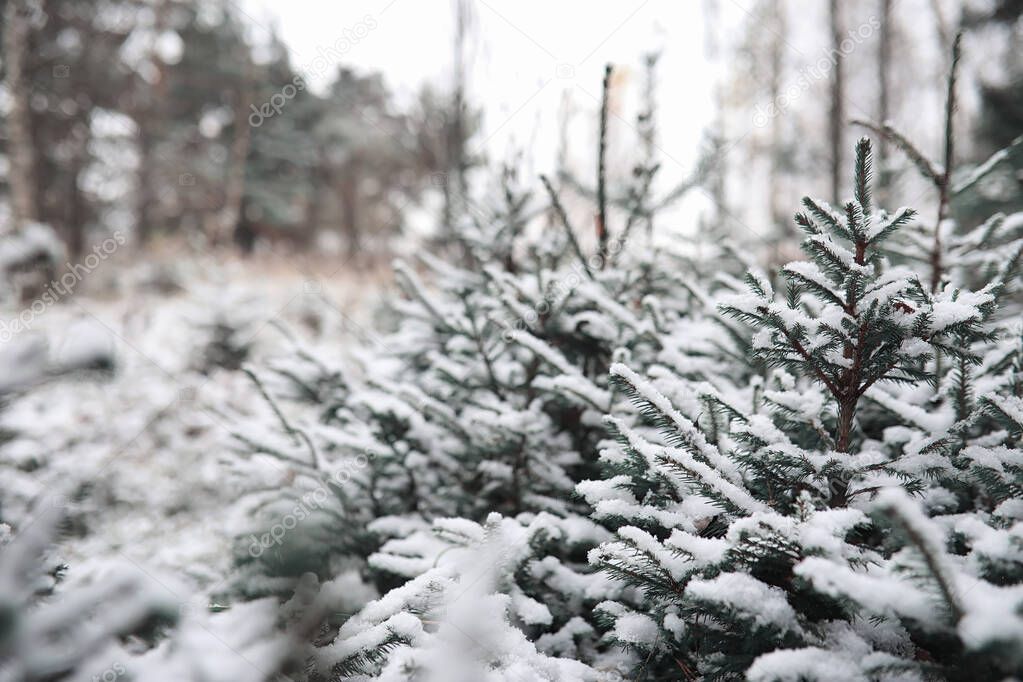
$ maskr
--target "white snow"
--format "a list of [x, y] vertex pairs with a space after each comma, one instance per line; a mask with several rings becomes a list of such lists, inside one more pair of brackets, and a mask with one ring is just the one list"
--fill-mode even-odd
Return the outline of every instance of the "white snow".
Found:
[[686, 588], [686, 595], [704, 601], [722, 605], [736, 613], [738, 617], [754, 622], [758, 627], [774, 627], [784, 632], [802, 633], [796, 614], [779, 588], [769, 586], [744, 573], [724, 573], [710, 580], [691, 580]]

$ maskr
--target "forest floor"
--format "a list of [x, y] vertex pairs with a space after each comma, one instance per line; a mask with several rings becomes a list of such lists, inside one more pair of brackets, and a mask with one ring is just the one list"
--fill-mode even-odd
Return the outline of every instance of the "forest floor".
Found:
[[[72, 525], [59, 546], [68, 582], [89, 582], [116, 566], [135, 568], [172, 593], [169, 597], [201, 608], [222, 583], [231, 562], [231, 541], [246, 525], [233, 502], [244, 492], [245, 481], [237, 480], [230, 462], [234, 417], [265, 405], [246, 375], [235, 370], [240, 361], [258, 365], [268, 357], [288, 351], [288, 329], [305, 342], [337, 353], [367, 333], [377, 301], [387, 287], [386, 270], [360, 271], [338, 266], [336, 259], [314, 257], [286, 263], [271, 257], [183, 259], [162, 257], [140, 265], [94, 272], [80, 293], [46, 308], [0, 347], [0, 357], [40, 357], [48, 367], [88, 354], [113, 358], [113, 369], [54, 377], [9, 396], [0, 415], [0, 475], [5, 480], [0, 499], [0, 519], [17, 528], [32, 523], [46, 504], [66, 510]], [[4, 310], [4, 319], [13, 319], [23, 308]], [[270, 483], [282, 473], [268, 472]]]

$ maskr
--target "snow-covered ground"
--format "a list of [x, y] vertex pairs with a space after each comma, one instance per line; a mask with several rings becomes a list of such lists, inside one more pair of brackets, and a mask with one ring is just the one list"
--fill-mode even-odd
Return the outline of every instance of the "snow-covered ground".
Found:
[[[231, 539], [247, 526], [233, 504], [252, 482], [240, 479], [231, 463], [231, 430], [238, 416], [266, 406], [245, 374], [217, 363], [258, 362], [270, 355], [288, 351], [287, 329], [295, 330], [329, 352], [341, 353], [349, 341], [362, 335], [384, 277], [349, 273], [329, 263], [287, 267], [255, 261], [216, 264], [210, 260], [182, 266], [148, 264], [112, 272], [101, 294], [88, 291], [34, 314], [0, 346], [7, 377], [23, 377], [0, 411], [0, 520], [17, 531], [31, 525], [46, 507], [66, 509], [71, 523], [58, 548], [58, 558], [67, 564], [67, 584], [90, 581], [116, 564], [135, 569], [165, 590], [168, 598], [184, 607], [206, 608], [209, 596], [221, 588], [230, 563]], [[155, 285], [167, 271], [181, 288], [172, 294]], [[95, 368], [53, 377], [59, 369], [94, 364]], [[264, 481], [285, 480], [287, 471], [266, 471]], [[7, 307], [3, 318], [12, 322], [26, 309]], [[234, 353], [246, 348], [244, 359]]]

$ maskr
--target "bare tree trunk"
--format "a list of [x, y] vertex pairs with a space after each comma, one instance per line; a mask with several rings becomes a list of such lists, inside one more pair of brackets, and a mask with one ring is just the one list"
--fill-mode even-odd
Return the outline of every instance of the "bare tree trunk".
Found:
[[[891, 114], [890, 109], [890, 73], [892, 58], [892, 0], [881, 0], [879, 50], [877, 64], [878, 70], [879, 98], [878, 121], [883, 125], [887, 124]], [[888, 158], [889, 154], [888, 140], [882, 135], [879, 141], [877, 166], [880, 170], [878, 177], [878, 190], [879, 205], [887, 205], [889, 197], [889, 188], [891, 181]]]
[[6, 63], [6, 85], [11, 101], [7, 122], [8, 141], [10, 146], [9, 177], [14, 230], [21, 229], [26, 222], [37, 220], [37, 209], [34, 170], [35, 161], [32, 144], [31, 123], [29, 103], [29, 87], [25, 79], [25, 63], [28, 52], [29, 28], [26, 3], [22, 0], [8, 0], [4, 19], [4, 59]]
[[[157, 176], [155, 169], [157, 158], [156, 151], [159, 139], [161, 107], [166, 95], [166, 78], [163, 60], [154, 57], [153, 61], [157, 70], [156, 79], [147, 100], [141, 103], [134, 113], [138, 136], [139, 165], [137, 174], [136, 213], [138, 242], [140, 246], [147, 243], [156, 229], [153, 205], [156, 201], [156, 192], [154, 188]], [[159, 32], [166, 28], [168, 13], [168, 0], [160, 0], [156, 10], [155, 28]], [[179, 176], [180, 183], [184, 176]]]
[[65, 214], [66, 237], [68, 253], [73, 259], [77, 258], [85, 251], [85, 201], [78, 183], [84, 166], [84, 156], [85, 152], [84, 148], [75, 152], [70, 159], [68, 174], [68, 199]]
[[305, 229], [309, 232], [311, 244], [315, 244], [323, 217], [323, 195], [325, 191], [329, 191], [329, 183], [324, 179], [327, 174], [324, 170], [326, 163], [321, 159], [308, 170], [308, 183], [310, 190], [309, 197], [304, 216]]
[[467, 131], [466, 110], [467, 52], [469, 36], [473, 20], [471, 12], [471, 4], [466, 0], [459, 0], [458, 11], [458, 22], [456, 40], [456, 70], [455, 107], [456, 125], [453, 130], [456, 167], [459, 193], [464, 200], [468, 191], [467, 179], [468, 161], [465, 147]]
[[341, 204], [341, 230], [346, 239], [347, 256], [351, 260], [355, 260], [359, 254], [361, 237], [360, 232], [358, 202], [358, 168], [354, 164], [343, 172], [338, 188], [338, 194]]
[[[779, 114], [771, 117], [770, 124], [770, 138], [768, 144], [769, 163], [768, 186], [769, 209], [773, 227], [786, 236], [790, 236], [794, 229], [783, 207], [784, 198], [780, 185], [782, 154], [781, 125], [783, 117]], [[770, 7], [770, 20], [773, 26], [769, 58], [769, 101], [776, 104], [780, 101], [784, 64], [784, 57], [787, 29], [784, 3], [780, 0], [773, 0]], [[781, 240], [775, 240], [775, 249], [779, 248]]]
[[445, 140], [445, 166], [446, 174], [443, 181], [444, 209], [444, 224], [446, 229], [452, 230], [455, 223], [465, 209], [464, 204], [468, 190], [467, 176], [468, 164], [465, 147], [467, 126], [466, 121], [465, 87], [466, 79], [466, 52], [470, 27], [472, 21], [470, 4], [465, 0], [455, 0], [454, 79], [454, 89]]
[[[714, 169], [709, 178], [709, 189], [714, 209], [714, 218], [711, 230], [719, 230], [724, 226], [727, 213], [727, 186], [728, 168], [726, 164], [727, 155], [716, 149]], [[704, 0], [704, 9], [707, 57], [713, 64], [717, 65], [722, 49], [719, 34], [720, 18], [719, 5], [713, 0]], [[714, 86], [714, 113], [715, 146], [719, 147], [723, 140], [727, 139], [726, 120], [725, 86], [720, 76]]]
[[155, 161], [155, 141], [148, 128], [148, 123], [144, 120], [137, 120], [138, 136], [137, 140], [138, 160], [138, 169], [136, 177], [135, 208], [138, 241], [140, 245], [148, 242], [153, 231], [153, 221], [152, 212], [154, 176], [153, 169]]
[[227, 242], [237, 228], [244, 200], [247, 160], [251, 144], [251, 127], [248, 121], [249, 109], [253, 102], [254, 65], [246, 53], [241, 56], [245, 61], [243, 80], [238, 91], [235, 112], [234, 133], [227, 176], [225, 184], [225, 196], [224, 205], [216, 225], [217, 232], [210, 239], [211, 246], [218, 246]]
[[839, 0], [829, 0], [829, 30], [831, 38], [831, 47], [834, 60], [834, 75], [831, 85], [831, 98], [829, 115], [830, 135], [830, 175], [832, 200], [837, 204], [841, 197], [841, 173], [842, 163], [844, 111], [844, 59], [841, 49], [842, 38]]

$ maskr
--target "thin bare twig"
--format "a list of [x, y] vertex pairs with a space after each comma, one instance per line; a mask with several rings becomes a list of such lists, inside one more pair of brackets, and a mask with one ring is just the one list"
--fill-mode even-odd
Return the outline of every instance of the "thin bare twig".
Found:
[[587, 260], [576, 238], [573, 230], [566, 213], [555, 190], [547, 176], [541, 174], [540, 179], [549, 195], [552, 203], [552, 207], [565, 230], [571, 246], [588, 276], [593, 280], [593, 274], [589, 267]]
[[598, 225], [597, 223], [598, 251], [601, 261], [600, 267], [602, 268], [607, 255], [607, 245], [609, 234], [607, 219], [606, 178], [606, 162], [607, 130], [610, 86], [613, 67], [609, 63], [605, 68], [600, 117], [597, 178]]

